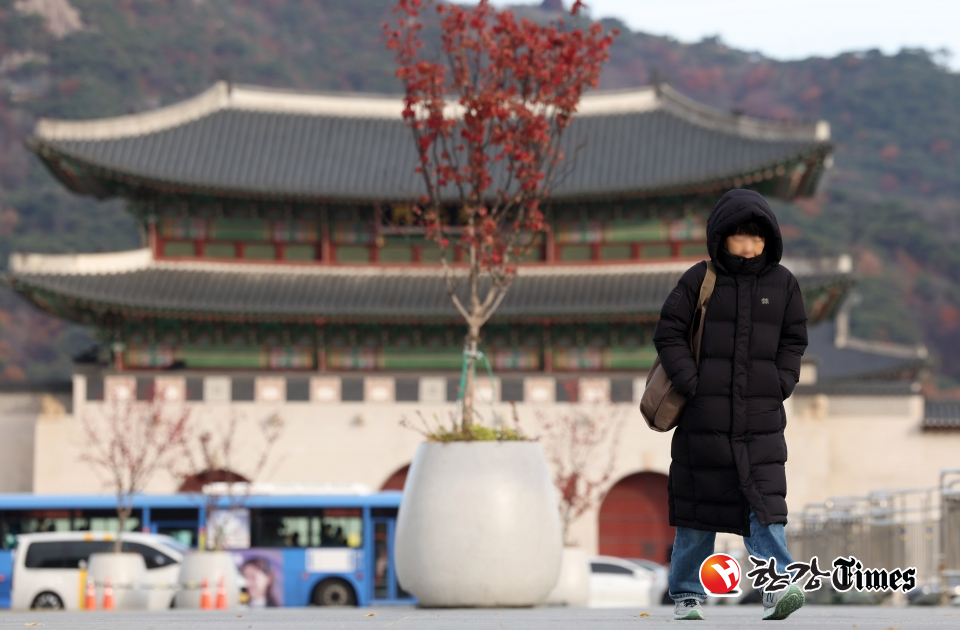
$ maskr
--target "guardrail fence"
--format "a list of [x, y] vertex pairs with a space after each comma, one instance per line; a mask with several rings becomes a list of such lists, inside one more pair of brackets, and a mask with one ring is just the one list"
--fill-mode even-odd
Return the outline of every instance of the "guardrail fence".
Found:
[[793, 518], [787, 529], [788, 545], [794, 558], [805, 560], [818, 555], [821, 568], [827, 568], [837, 556], [854, 556], [869, 568], [917, 567], [917, 585], [945, 582], [951, 578], [960, 578], [960, 469], [942, 470], [938, 488], [887, 490], [876, 490], [864, 496], [844, 496], [832, 497], [822, 504], [807, 505], [799, 516]]

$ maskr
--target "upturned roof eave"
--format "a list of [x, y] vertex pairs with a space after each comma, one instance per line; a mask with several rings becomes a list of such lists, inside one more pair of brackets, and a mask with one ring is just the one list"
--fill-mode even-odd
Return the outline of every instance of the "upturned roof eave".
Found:
[[[125, 115], [84, 120], [39, 119], [35, 127], [35, 135], [49, 139], [72, 140], [109, 140], [165, 131], [222, 111], [248, 111], [266, 114], [295, 115], [323, 118], [403, 121], [404, 95], [332, 92], [314, 92], [240, 84], [218, 81], [199, 94], [155, 109]], [[576, 119], [647, 113], [657, 110], [666, 110], [700, 127], [757, 139], [780, 140], [827, 140], [830, 135], [829, 124], [824, 121], [776, 121], [723, 111], [691, 99], [667, 84], [660, 84], [614, 90], [589, 90], [580, 101], [576, 113]], [[449, 99], [445, 116], [462, 117], [464, 112], [455, 99]]]
[[[2, 277], [3, 283], [11, 287], [42, 310], [77, 321], [77, 311], [84, 311], [96, 318], [109, 313], [126, 317], [155, 317], [179, 319], [259, 322], [316, 323], [368, 323], [461, 322], [460, 317], [448, 303], [449, 310], [428, 308], [404, 313], [396, 313], [361, 311], [332, 313], [304, 312], [266, 312], [240, 308], [232, 310], [203, 307], [150, 305], [138, 301], [101, 299], [56, 289], [33, 281], [29, 273], [9, 272]], [[526, 310], [521, 307], [502, 310], [494, 317], [494, 321], [505, 323], [620, 321], [655, 321], [659, 314], [659, 304], [645, 308], [633, 304], [606, 308], [602, 310], [567, 308], [553, 306], [544, 311]], [[799, 277], [801, 285], [813, 285], [826, 288], [839, 286], [847, 288], [854, 282], [849, 274], [837, 272], [804, 274]], [[69, 308], [56, 308], [52, 302], [69, 302]]]
[[[157, 193], [235, 198], [248, 198], [253, 197], [267, 201], [282, 201], [300, 203], [341, 203], [348, 204], [409, 203], [418, 198], [419, 194], [374, 196], [331, 194], [289, 193], [250, 188], [228, 188], [206, 185], [201, 182], [189, 182], [165, 180], [100, 162], [84, 155], [69, 151], [39, 137], [31, 137], [24, 141], [26, 146], [37, 155], [52, 174], [74, 193], [104, 198], [115, 196], [109, 193], [101, 195], [81, 186], [51, 158], [58, 157], [81, 163], [98, 176], [118, 184], [124, 184]], [[683, 182], [673, 182], [646, 188], [570, 192], [551, 195], [548, 200], [555, 203], [619, 201], [667, 196], [704, 194], [735, 187], [737, 181], [779, 166], [807, 161], [815, 157], [820, 164], [833, 151], [834, 145], [829, 141], [812, 142], [805, 150], [782, 156], [775, 160], [757, 164], [732, 172], [706, 179]], [[763, 181], [783, 177], [776, 175], [769, 178], [763, 177]], [[760, 183], [754, 180], [748, 187]]]
[[[218, 311], [213, 310], [153, 307], [103, 300], [94, 300], [59, 293], [16, 279], [6, 283], [38, 308], [53, 315], [66, 317], [65, 310], [45, 307], [34, 299], [34, 294], [42, 293], [60, 296], [71, 301], [75, 310], [86, 311], [98, 317], [108, 313], [126, 318], [160, 318], [202, 321], [207, 320], [248, 323], [262, 323], [266, 322], [312, 324], [401, 324], [422, 323], [459, 324], [463, 322], [462, 318], [454, 309], [449, 313], [428, 312], [399, 315], [388, 315], [365, 313], [318, 314], [314, 313], [265, 313]], [[508, 313], [496, 315], [490, 320], [495, 323], [539, 323], [638, 322], [655, 321], [659, 315], [659, 310], [627, 312], [612, 309], [601, 313], [577, 312], [562, 313], [552, 312]]]

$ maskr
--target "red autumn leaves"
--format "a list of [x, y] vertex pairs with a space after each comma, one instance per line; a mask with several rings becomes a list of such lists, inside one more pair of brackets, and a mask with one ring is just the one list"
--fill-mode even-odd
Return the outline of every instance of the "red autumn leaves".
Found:
[[[583, 92], [596, 86], [615, 33], [605, 33], [598, 23], [584, 28], [559, 22], [539, 24], [525, 18], [518, 20], [512, 11], [497, 11], [485, 0], [472, 7], [421, 0], [398, 0], [396, 24], [384, 24], [387, 47], [394, 52], [398, 66], [396, 74], [405, 87], [404, 116], [413, 130], [426, 192], [420, 210], [429, 235], [445, 249], [448, 234], [459, 233], [459, 246], [484, 269], [498, 268], [511, 276], [517, 260], [546, 228], [541, 207], [563, 155], [559, 141], [572, 120]], [[427, 13], [432, 7], [440, 26], [439, 50], [427, 55], [423, 29], [433, 17]], [[451, 230], [444, 209], [453, 203], [461, 213]], [[577, 1], [570, 13], [575, 17], [584, 5]]]

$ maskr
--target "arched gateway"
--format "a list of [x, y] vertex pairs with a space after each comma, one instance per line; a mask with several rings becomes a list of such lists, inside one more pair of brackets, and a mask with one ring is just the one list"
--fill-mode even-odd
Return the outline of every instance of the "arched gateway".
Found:
[[667, 562], [674, 538], [674, 528], [669, 525], [667, 476], [659, 473], [641, 472], [624, 477], [614, 485], [606, 495], [599, 512], [599, 554], [629, 558], [643, 558], [662, 563]]
[[397, 470], [385, 481], [381, 487], [381, 491], [392, 490], [397, 490], [402, 491], [409, 471], [409, 465], [405, 465]]

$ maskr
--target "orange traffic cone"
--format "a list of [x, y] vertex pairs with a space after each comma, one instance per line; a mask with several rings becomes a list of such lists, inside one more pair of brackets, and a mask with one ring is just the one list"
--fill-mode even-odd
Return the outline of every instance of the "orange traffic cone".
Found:
[[227, 595], [224, 576], [221, 576], [218, 584], [216, 596], [216, 609], [220, 610], [224, 610], [228, 608], [227, 601]]
[[207, 578], [203, 578], [202, 582], [202, 586], [201, 599], [200, 606], [202, 610], [208, 610], [212, 609], [212, 604], [208, 581]]
[[85, 610], [96, 610], [97, 606], [94, 580], [92, 578], [88, 578], [86, 583], [85, 602]]
[[110, 578], [106, 577], [104, 585], [103, 600], [103, 610], [115, 610], [114, 594]]

